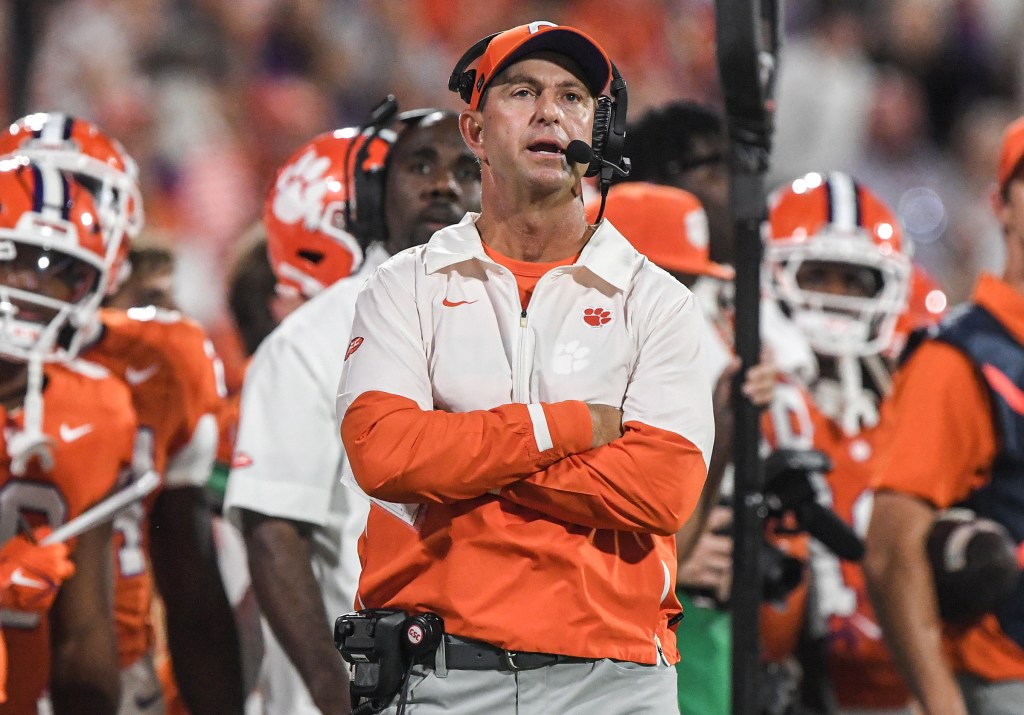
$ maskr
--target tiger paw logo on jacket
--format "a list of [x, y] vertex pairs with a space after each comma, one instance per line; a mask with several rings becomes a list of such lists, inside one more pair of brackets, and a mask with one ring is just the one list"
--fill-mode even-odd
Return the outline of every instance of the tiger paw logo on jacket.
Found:
[[593, 327], [601, 327], [611, 321], [611, 312], [603, 308], [597, 307], [592, 308], [588, 308], [584, 310], [583, 318], [584, 322]]

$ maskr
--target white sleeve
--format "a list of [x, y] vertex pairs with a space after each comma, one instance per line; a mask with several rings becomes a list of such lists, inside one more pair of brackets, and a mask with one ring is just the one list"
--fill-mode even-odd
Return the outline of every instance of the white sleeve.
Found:
[[384, 264], [365, 284], [357, 300], [350, 344], [345, 357], [337, 399], [337, 417], [339, 424], [352, 402], [364, 392], [379, 391], [412, 399], [424, 410], [433, 410], [432, 391], [418, 317], [418, 308], [412, 289], [415, 282], [416, 253], [404, 253]]
[[714, 418], [712, 404], [713, 381], [708, 358], [709, 345], [708, 327], [693, 295], [688, 292], [685, 297], [668, 305], [661, 301], [646, 319], [646, 332], [641, 337], [641, 345], [623, 404], [623, 422], [637, 421], [650, 426], [671, 431], [687, 439], [702, 452], [705, 466], [709, 465], [714, 438]]
[[188, 442], [169, 459], [166, 470], [165, 485], [169, 488], [205, 485], [212, 472], [218, 446], [219, 430], [216, 416], [210, 413], [205, 413], [199, 419]]
[[246, 509], [270, 516], [292, 519], [322, 526], [327, 522], [332, 492], [338, 478], [340, 461], [343, 457], [340, 434], [336, 428], [333, 406], [333, 385], [325, 386], [301, 348], [287, 339], [287, 334], [275, 332], [263, 342], [247, 372], [243, 387], [238, 434], [224, 504], [225, 515], [236, 525], [240, 524], [239, 509]]

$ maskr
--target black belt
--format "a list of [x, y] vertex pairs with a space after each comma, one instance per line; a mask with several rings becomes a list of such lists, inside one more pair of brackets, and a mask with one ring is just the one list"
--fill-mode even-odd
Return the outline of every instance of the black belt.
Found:
[[591, 662], [592, 659], [544, 653], [507, 651], [484, 642], [465, 639], [450, 635], [445, 635], [443, 641], [446, 668], [456, 670], [481, 670], [514, 671], [530, 670], [561, 663], [570, 663]]

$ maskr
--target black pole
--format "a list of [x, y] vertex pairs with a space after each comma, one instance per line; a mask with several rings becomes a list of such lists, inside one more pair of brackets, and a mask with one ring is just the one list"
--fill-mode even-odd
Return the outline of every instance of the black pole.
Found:
[[764, 474], [759, 452], [760, 438], [759, 411], [739, 390], [747, 369], [760, 362], [760, 268], [762, 256], [761, 225], [766, 216], [764, 177], [768, 167], [772, 128], [773, 108], [771, 95], [778, 44], [778, 0], [716, 0], [717, 55], [729, 133], [730, 207], [736, 238], [735, 323], [735, 347], [742, 364], [732, 388], [735, 429], [733, 461], [735, 466], [733, 546], [732, 627], [732, 712], [736, 715], [751, 715], [760, 712], [760, 629], [759, 614], [762, 590], [761, 550], [765, 510], [763, 500]]
[[13, 0], [9, 17], [9, 50], [8, 65], [10, 69], [9, 78], [9, 88], [11, 100], [10, 110], [14, 117], [20, 117], [28, 113], [29, 75], [36, 44], [35, 24], [34, 19], [39, 13], [40, 7], [47, 4], [38, 0]]

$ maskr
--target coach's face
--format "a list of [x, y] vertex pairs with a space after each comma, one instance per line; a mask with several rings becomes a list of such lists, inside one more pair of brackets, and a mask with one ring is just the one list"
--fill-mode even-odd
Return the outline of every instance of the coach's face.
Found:
[[575, 62], [562, 55], [550, 52], [538, 52], [512, 64], [498, 75], [487, 89], [482, 109], [463, 111], [460, 126], [466, 142], [484, 165], [484, 172], [507, 191], [524, 191], [528, 194], [544, 194], [569, 186], [575, 186], [586, 170], [586, 165], [571, 163], [565, 158], [565, 149], [572, 140], [579, 139], [591, 144], [595, 100], [583, 79], [583, 73]]
[[481, 184], [479, 163], [462, 141], [455, 116], [440, 114], [425, 118], [402, 133], [391, 153], [385, 187], [385, 208], [388, 233], [387, 250], [393, 254], [412, 246], [423, 244], [439, 229], [458, 222], [467, 211], [480, 211]]

